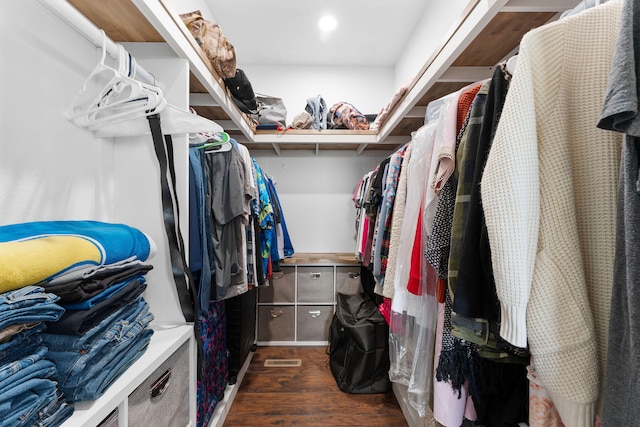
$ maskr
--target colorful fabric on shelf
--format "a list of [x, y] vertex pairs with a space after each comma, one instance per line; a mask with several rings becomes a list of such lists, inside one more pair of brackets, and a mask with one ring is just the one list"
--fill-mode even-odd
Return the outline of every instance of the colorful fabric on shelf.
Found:
[[0, 293], [26, 286], [60, 282], [89, 277], [104, 268], [116, 266], [136, 260], [145, 261], [155, 253], [155, 246], [148, 236], [135, 228], [122, 224], [114, 224], [95, 221], [46, 221], [14, 224], [0, 227]]

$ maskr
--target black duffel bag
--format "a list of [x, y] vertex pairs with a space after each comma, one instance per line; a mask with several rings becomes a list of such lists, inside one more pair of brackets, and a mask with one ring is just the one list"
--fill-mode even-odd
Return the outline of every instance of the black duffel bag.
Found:
[[337, 307], [330, 328], [329, 342], [330, 368], [338, 386], [343, 392], [357, 394], [370, 394], [387, 393], [392, 389], [388, 374], [390, 367], [388, 337], [389, 331], [387, 323], [373, 301], [363, 293], [352, 295], [337, 294]]

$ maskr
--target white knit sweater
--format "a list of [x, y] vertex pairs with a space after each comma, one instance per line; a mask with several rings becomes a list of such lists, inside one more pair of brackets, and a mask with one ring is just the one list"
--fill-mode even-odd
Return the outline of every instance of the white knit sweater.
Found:
[[621, 2], [613, 0], [600, 6], [529, 32], [522, 40], [516, 68], [481, 183], [482, 200], [492, 251], [492, 260], [498, 296], [501, 304], [501, 336], [520, 348], [529, 345], [532, 355], [532, 363], [554, 402], [566, 427], [593, 427], [606, 355], [610, 299], [613, 275], [616, 194], [621, 136], [596, 128], [606, 87], [619, 24]]

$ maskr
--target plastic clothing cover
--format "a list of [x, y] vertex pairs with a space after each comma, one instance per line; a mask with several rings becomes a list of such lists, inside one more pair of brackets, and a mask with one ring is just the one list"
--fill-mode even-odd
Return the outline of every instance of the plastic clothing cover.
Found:
[[[434, 215], [429, 216], [437, 202], [437, 198], [429, 181], [437, 163], [437, 156], [432, 156], [433, 152], [437, 153], [439, 144], [438, 140], [442, 125], [441, 119], [451, 100], [445, 97], [428, 104], [426, 123], [412, 138], [413, 152], [408, 165], [403, 165], [403, 173], [408, 173], [408, 187], [403, 222], [400, 246], [393, 283], [394, 289], [390, 320], [390, 369], [389, 373], [391, 381], [407, 386], [409, 402], [421, 416], [425, 416], [433, 388], [433, 368], [435, 335], [437, 320], [437, 302], [435, 293], [437, 274], [428, 274], [428, 264], [423, 255], [430, 234]], [[407, 288], [410, 278], [416, 275], [411, 267], [412, 251], [415, 251], [414, 243], [418, 243], [420, 264], [418, 278], [418, 293], [410, 293]], [[417, 235], [418, 229], [421, 235]]]

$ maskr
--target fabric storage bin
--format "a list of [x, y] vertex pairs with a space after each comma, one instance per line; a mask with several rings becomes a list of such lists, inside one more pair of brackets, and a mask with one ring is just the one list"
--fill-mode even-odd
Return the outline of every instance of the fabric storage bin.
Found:
[[297, 303], [328, 303], [333, 302], [334, 285], [333, 266], [314, 266], [312, 267], [298, 267], [297, 276]]
[[295, 341], [295, 322], [294, 317], [295, 315], [294, 306], [277, 306], [259, 306], [258, 313], [258, 341]]
[[358, 265], [351, 267], [336, 267], [336, 292], [345, 295], [354, 295], [363, 292], [360, 274], [360, 266]]
[[128, 406], [128, 426], [180, 427], [189, 425], [189, 396], [190, 392], [189, 379], [189, 342], [187, 341], [174, 353], [139, 386], [129, 395]]
[[333, 304], [324, 306], [297, 306], [297, 341], [328, 341], [328, 333], [334, 310]]
[[258, 288], [258, 297], [260, 303], [293, 303], [295, 295], [295, 267], [281, 267], [282, 275], [279, 277], [275, 272], [271, 280], [269, 286], [262, 286]]
[[118, 408], [116, 408], [106, 417], [99, 423], [97, 427], [118, 427], [119, 423], [118, 417], [119, 413]]

